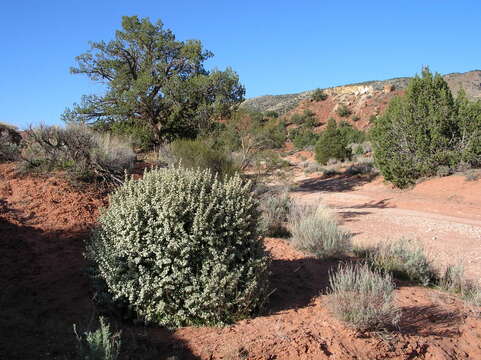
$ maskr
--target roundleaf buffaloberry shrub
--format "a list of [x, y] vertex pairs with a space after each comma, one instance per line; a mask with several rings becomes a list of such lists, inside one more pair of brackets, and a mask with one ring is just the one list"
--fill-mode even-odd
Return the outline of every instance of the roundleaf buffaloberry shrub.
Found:
[[105, 282], [105, 287], [114, 300], [124, 303], [142, 319], [163, 325], [174, 326], [227, 323], [252, 315], [258, 311], [266, 299], [269, 261], [262, 243], [259, 229], [260, 215], [250, 182], [245, 182], [237, 175], [221, 181], [208, 170], [177, 168], [173, 167], [146, 172], [141, 180], [129, 180], [111, 196], [110, 205], [99, 218], [100, 225], [87, 245], [87, 258], [92, 261], [96, 276]]

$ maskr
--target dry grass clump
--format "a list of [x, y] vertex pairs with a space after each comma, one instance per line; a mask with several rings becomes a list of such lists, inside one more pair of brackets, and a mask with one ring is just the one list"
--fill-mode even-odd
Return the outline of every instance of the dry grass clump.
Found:
[[381, 271], [390, 273], [397, 278], [413, 281], [421, 284], [425, 286], [431, 284], [436, 281], [437, 276], [425, 254], [423, 248], [413, 241], [401, 238], [398, 241], [382, 243], [373, 248], [356, 250], [358, 256], [364, 257], [369, 265], [373, 268]]
[[453, 293], [458, 294], [468, 303], [477, 307], [481, 306], [481, 287], [477, 284], [471, 281], [465, 279], [464, 271], [464, 267], [461, 263], [457, 265], [449, 265], [445, 270], [442, 276], [439, 277], [438, 285], [441, 289]]
[[335, 315], [341, 320], [346, 322], [359, 331], [376, 330], [382, 330], [397, 326], [399, 322], [401, 313], [399, 308], [393, 303], [393, 292], [395, 288], [391, 275], [377, 270], [372, 270], [367, 264], [359, 265], [348, 264], [339, 266], [336, 272], [331, 273], [329, 279], [330, 284], [329, 299], [329, 306]]
[[261, 196], [260, 207], [262, 214], [262, 226], [267, 236], [284, 236], [288, 234], [285, 224], [287, 222], [289, 213], [290, 212], [291, 202], [287, 189], [283, 189], [277, 192], [273, 191], [268, 191]]
[[348, 167], [345, 172], [348, 175], [353, 176], [351, 175], [366, 174], [377, 174], [378, 172], [374, 165], [374, 160], [370, 157], [358, 157], [355, 162]]
[[321, 207], [292, 205], [289, 221], [289, 228], [292, 236], [290, 240], [293, 245], [299, 250], [310, 253], [319, 258], [333, 258], [338, 257], [346, 253], [351, 248], [351, 234], [339, 228], [333, 215], [326, 207], [322, 206]]

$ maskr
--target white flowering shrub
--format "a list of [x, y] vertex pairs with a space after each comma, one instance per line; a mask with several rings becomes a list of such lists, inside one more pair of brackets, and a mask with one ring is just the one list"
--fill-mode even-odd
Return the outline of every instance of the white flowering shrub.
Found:
[[222, 324], [252, 315], [260, 308], [266, 298], [269, 261], [261, 239], [259, 227], [260, 216], [250, 183], [245, 183], [237, 175], [221, 181], [208, 170], [200, 170], [180, 168], [167, 168], [148, 171], [141, 180], [129, 180], [111, 196], [110, 205], [99, 218], [100, 225], [87, 247], [87, 257], [93, 261], [97, 276], [104, 280], [109, 293], [114, 299], [128, 304], [135, 313], [146, 321], [171, 326], [181, 326], [191, 324]]

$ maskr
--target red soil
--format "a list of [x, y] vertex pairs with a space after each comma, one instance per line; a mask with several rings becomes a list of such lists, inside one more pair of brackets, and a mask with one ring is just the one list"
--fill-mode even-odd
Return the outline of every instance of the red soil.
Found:
[[[328, 272], [336, 263], [313, 259], [291, 248], [285, 240], [267, 238], [265, 243], [273, 258], [271, 282], [274, 290], [266, 314], [222, 328], [188, 327], [171, 332], [163, 328], [134, 326], [111, 317], [110, 321], [123, 329], [124, 359], [144, 358], [163, 359], [174, 351], [181, 353], [180, 359], [446, 359], [481, 359], [481, 321], [458, 298], [433, 290], [401, 284], [396, 293], [396, 300], [403, 311], [403, 319], [399, 331], [383, 334], [358, 334], [332, 316], [326, 305], [328, 298], [324, 294], [327, 286]], [[75, 343], [71, 324], [76, 323], [85, 329], [92, 317], [97, 316], [82, 255], [83, 241], [88, 235], [88, 229], [94, 225], [100, 207], [106, 204], [105, 196], [92, 188], [85, 190], [76, 189], [60, 177], [23, 177], [16, 174], [12, 165], [0, 165], [0, 285], [2, 290], [0, 298], [0, 359], [71, 359]], [[146, 344], [156, 351], [149, 357], [139, 355]], [[135, 347], [128, 341], [132, 336], [136, 339]]]

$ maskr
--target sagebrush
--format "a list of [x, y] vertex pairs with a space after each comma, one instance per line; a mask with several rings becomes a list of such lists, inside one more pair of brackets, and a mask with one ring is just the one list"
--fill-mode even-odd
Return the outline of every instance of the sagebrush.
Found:
[[351, 247], [351, 234], [339, 228], [333, 215], [326, 207], [322, 206], [317, 207], [306, 205], [305, 206], [293, 204], [291, 208], [289, 220], [289, 228], [291, 235], [290, 240], [294, 247], [300, 250], [314, 255], [319, 258], [332, 258], [339, 257], [346, 253]]
[[381, 243], [375, 247], [369, 249], [365, 249], [364, 255], [369, 265], [376, 269], [389, 273], [401, 279], [413, 281], [425, 286], [434, 283], [437, 278], [436, 273], [426, 255], [423, 248], [416, 242], [408, 239], [402, 238], [396, 241]]
[[125, 304], [141, 318], [149, 322], [172, 326], [228, 323], [255, 314], [264, 303], [268, 284], [268, 268], [269, 260], [263, 245], [260, 226], [261, 216], [250, 182], [244, 182], [237, 174], [222, 181], [208, 170], [177, 168], [166, 168], [147, 171], [141, 180], [129, 180], [111, 196], [109, 206], [101, 215], [98, 228], [87, 245], [87, 258], [91, 261], [97, 279], [103, 281], [108, 292], [115, 301]]
[[260, 208], [262, 212], [262, 219], [263, 227], [267, 236], [282, 236], [286, 235], [287, 231], [284, 224], [287, 222], [291, 205], [291, 201], [287, 189], [283, 189], [280, 191], [269, 191], [263, 194], [261, 198]]
[[82, 124], [69, 124], [65, 127], [53, 126], [46, 126], [42, 125], [28, 130], [24, 140], [25, 145], [22, 150], [22, 157], [28, 168], [48, 171], [56, 169], [64, 169], [74, 176], [85, 180], [98, 179], [117, 184], [122, 183], [125, 171], [129, 171], [133, 167], [136, 156], [128, 142], [105, 133], [97, 133], [87, 126]]
[[394, 327], [399, 323], [401, 313], [398, 307], [394, 304], [393, 297], [395, 287], [390, 274], [373, 270], [367, 265], [341, 264], [335, 272], [331, 272], [329, 277], [330, 289], [328, 293], [329, 297], [328, 304], [335, 315], [340, 319], [346, 322], [358, 330], [362, 331], [373, 330], [382, 330]]

